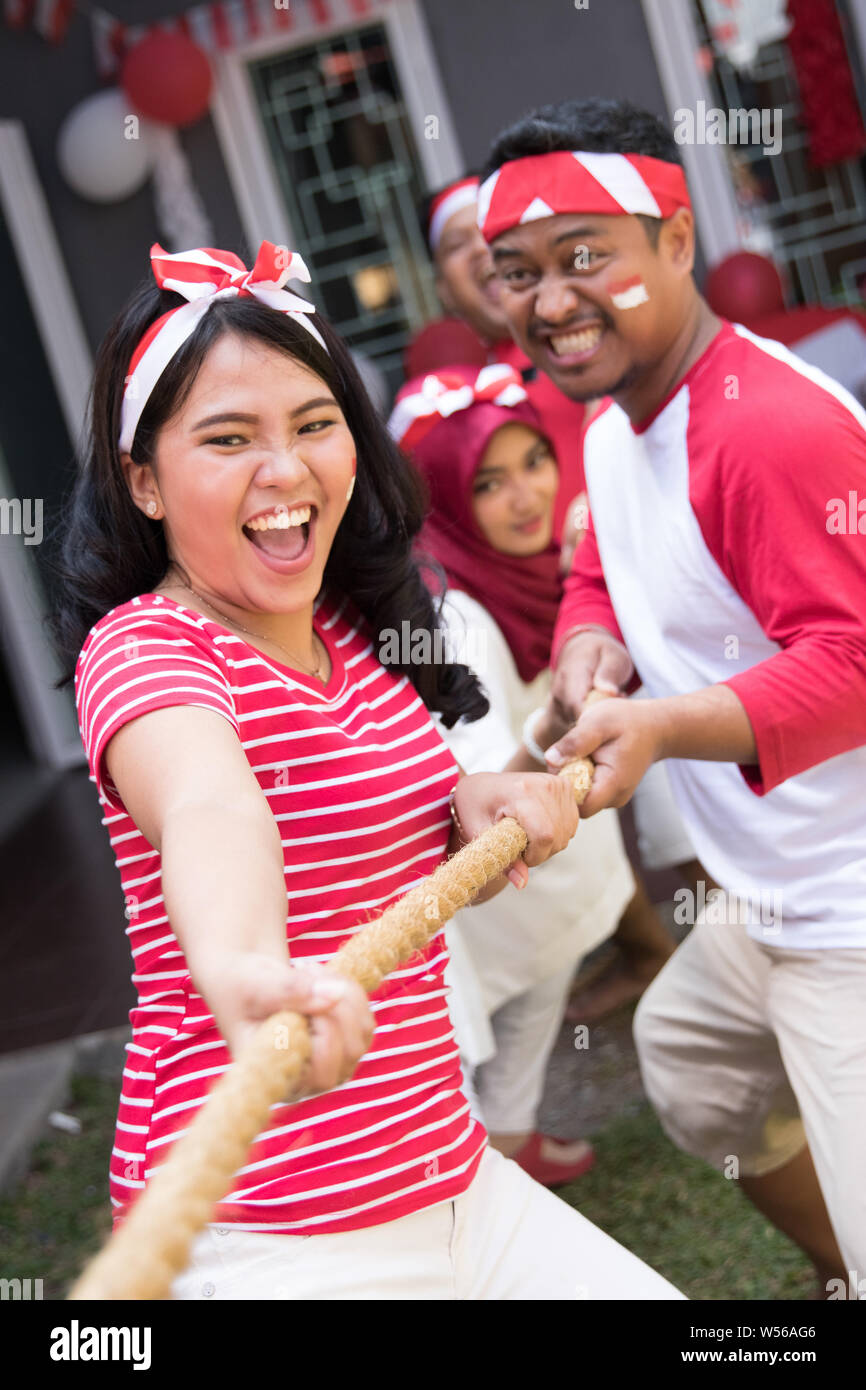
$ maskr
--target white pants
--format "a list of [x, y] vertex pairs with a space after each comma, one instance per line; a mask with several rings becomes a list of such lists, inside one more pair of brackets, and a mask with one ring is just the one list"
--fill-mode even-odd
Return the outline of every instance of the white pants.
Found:
[[461, 1196], [387, 1223], [344, 1233], [303, 1236], [248, 1233], [211, 1225], [195, 1240], [190, 1268], [173, 1283], [172, 1297], [184, 1300], [670, 1300], [685, 1298], [671, 1284], [493, 1149], [486, 1149], [473, 1182]]
[[519, 1134], [536, 1129], [536, 1117], [543, 1093], [548, 1061], [559, 1032], [575, 967], [570, 965], [502, 1005], [492, 1016], [491, 1023], [496, 1049], [495, 1055], [472, 1070], [471, 1080], [481, 1117], [488, 1131], [494, 1134]]

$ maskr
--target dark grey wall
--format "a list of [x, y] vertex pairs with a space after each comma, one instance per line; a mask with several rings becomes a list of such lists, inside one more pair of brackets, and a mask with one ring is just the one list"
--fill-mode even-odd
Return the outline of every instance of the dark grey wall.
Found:
[[447, 96], [469, 168], [481, 164], [496, 133], [532, 106], [571, 98], [602, 97], [628, 99], [666, 118], [667, 112], [639, 0], [589, 0], [588, 9], [576, 9], [572, 0], [422, 0]]
[[[120, 203], [98, 204], [82, 199], [67, 186], [58, 169], [55, 154], [58, 132], [66, 115], [80, 100], [101, 89], [93, 55], [89, 21], [82, 15], [75, 16], [64, 44], [54, 47], [32, 31], [17, 33], [0, 26], [0, 117], [18, 119], [23, 122], [86, 331], [93, 347], [99, 343], [111, 320], [132, 289], [148, 272], [148, 247], [161, 236], [156, 223], [150, 180], [138, 193]], [[211, 120], [206, 118], [180, 135], [197, 186], [214, 227], [215, 245], [242, 248], [242, 230]], [[127, 23], [147, 22], [190, 7], [167, 0], [138, 0], [134, 3], [111, 4], [111, 12]]]

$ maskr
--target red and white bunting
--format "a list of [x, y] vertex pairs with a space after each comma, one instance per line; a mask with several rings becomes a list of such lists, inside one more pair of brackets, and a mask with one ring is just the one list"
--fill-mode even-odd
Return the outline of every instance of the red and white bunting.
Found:
[[34, 6], [34, 0], [3, 0], [3, 14], [6, 25], [11, 28], [22, 29], [28, 26], [32, 21], [32, 13]]
[[[382, 11], [390, 0], [214, 0], [148, 26], [124, 26], [103, 11], [92, 11], [95, 56], [100, 77], [108, 79], [115, 75], [124, 52], [146, 33], [156, 30], [170, 33], [182, 32], [208, 53], [220, 54], [273, 34], [285, 33], [300, 37], [311, 36], [333, 27], [364, 20]], [[7, 0], [7, 3], [24, 3], [28, 0]]]
[[46, 39], [53, 43], [59, 43], [64, 39], [75, 9], [75, 0], [36, 0], [34, 26]]
[[[144, 35], [155, 30], [170, 33], [183, 32], [208, 53], [219, 54], [272, 34], [287, 33], [305, 38], [335, 27], [361, 22], [380, 13], [392, 0], [214, 0], [151, 24], [127, 25], [105, 10], [87, 4], [86, 11], [91, 23], [94, 53], [99, 76], [106, 80], [115, 77], [124, 53]], [[0, 0], [5, 25], [20, 30], [32, 27], [53, 43], [62, 42], [77, 6], [77, 0]]]
[[35, 28], [44, 38], [53, 43], [59, 43], [64, 39], [71, 19], [76, 7], [76, 0], [3, 0], [3, 17], [7, 26], [16, 29]]

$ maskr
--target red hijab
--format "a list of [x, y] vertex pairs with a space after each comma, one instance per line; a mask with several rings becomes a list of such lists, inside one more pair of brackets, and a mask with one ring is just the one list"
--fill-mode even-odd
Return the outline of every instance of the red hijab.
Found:
[[[505, 636], [522, 680], [528, 683], [549, 664], [554, 626], [562, 592], [559, 570], [559, 546], [552, 542], [543, 552], [528, 556], [513, 556], [495, 549], [483, 534], [474, 517], [472, 507], [472, 484], [488, 443], [497, 430], [510, 423], [524, 423], [546, 438], [538, 413], [527, 399], [506, 407], [483, 399], [436, 421], [410, 454], [427, 482], [431, 495], [431, 509], [420, 537], [420, 549], [436, 558], [446, 572], [449, 586], [467, 592], [491, 614]], [[468, 384], [475, 381], [478, 367], [448, 369], [448, 377], [459, 371]], [[420, 390], [418, 379], [403, 387], [397, 401]]]

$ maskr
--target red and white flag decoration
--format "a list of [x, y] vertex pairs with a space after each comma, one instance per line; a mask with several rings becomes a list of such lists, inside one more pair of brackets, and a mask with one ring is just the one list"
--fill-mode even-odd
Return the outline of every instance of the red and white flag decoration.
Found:
[[44, 38], [53, 43], [63, 42], [76, 6], [76, 0], [3, 0], [3, 10], [6, 26], [17, 29], [35, 28]]
[[527, 400], [528, 394], [519, 373], [508, 364], [494, 363], [481, 368], [475, 375], [475, 368], [447, 368], [428, 374], [421, 380], [407, 383], [401, 391], [387, 424], [390, 435], [404, 452], [410, 453], [438, 422], [461, 410], [483, 402], [505, 407], [513, 407]]
[[300, 38], [364, 20], [381, 12], [392, 0], [222, 0], [197, 6], [153, 24], [127, 25], [105, 10], [89, 5], [78, 5], [76, 0], [1, 0], [6, 26], [20, 30], [32, 27], [52, 42], [62, 42], [76, 8], [87, 14], [91, 23], [95, 57], [100, 76], [108, 80], [117, 74], [124, 52], [153, 29], [184, 33], [210, 54], [230, 50], [271, 34], [289, 33]]
[[215, 3], [199, 5], [152, 25], [125, 25], [106, 12], [98, 9], [91, 11], [95, 55], [99, 74], [106, 79], [115, 75], [125, 51], [155, 28], [167, 33], [182, 32], [210, 54], [228, 51], [272, 34], [291, 33], [293, 37], [301, 37], [374, 16], [388, 4], [390, 0], [216, 0]]

